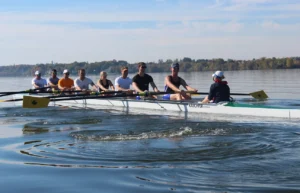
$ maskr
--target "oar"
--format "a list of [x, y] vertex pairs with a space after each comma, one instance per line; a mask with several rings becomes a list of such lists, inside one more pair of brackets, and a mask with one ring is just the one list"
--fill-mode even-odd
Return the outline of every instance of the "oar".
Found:
[[[84, 96], [80, 96], [76, 95], [75, 97], [71, 97], [61, 98], [60, 96], [46, 97], [39, 97], [27, 96], [23, 96], [23, 108], [44, 108], [48, 107], [49, 102], [52, 101], [62, 101], [73, 100], [92, 99], [99, 99], [108, 98], [127, 97], [144, 96], [148, 96], [150, 92], [142, 92], [144, 93], [130, 94], [126, 94], [126, 93], [118, 95], [107, 96], [92, 96], [88, 95]], [[155, 92], [155, 94], [167, 94], [167, 92]]]
[[[81, 94], [62, 95], [58, 95], [39, 97], [35, 97], [38, 98], [47, 98], [51, 99], [58, 98], [65, 98], [78, 97], [82, 97], [97, 96], [105, 94], [113, 94], [117, 93], [121, 93], [125, 94], [121, 96], [126, 96], [126, 93], [122, 91], [107, 91], [105, 92], [93, 92]], [[24, 98], [20, 98], [18, 99], [14, 99], [0, 100], [0, 102], [11, 102], [22, 101], [23, 99]], [[75, 92], [73, 91], [61, 91], [64, 92]], [[79, 90], [78, 92], [85, 92], [87, 91], [83, 91]], [[34, 94], [38, 94], [41, 92], [36, 92], [38, 93], [34, 93]], [[51, 92], [44, 92], [47, 93], [53, 93]], [[53, 91], [56, 93], [59, 93], [57, 92]], [[33, 97], [35, 96], [30, 96]]]
[[[126, 92], [122, 92], [121, 94], [117, 95], [103, 95], [105, 96], [98, 95], [94, 96], [90, 95], [80, 96], [76, 95], [75, 97], [66, 98], [54, 97], [50, 97], [51, 100], [49, 101], [56, 101], [71, 100], [75, 100], [90, 99], [94, 99], [111, 98], [129, 97], [142, 96], [147, 96], [145, 97], [152, 95], [157, 95], [168, 94], [172, 94], [169, 92], [142, 92], [134, 94], [126, 94]], [[59, 99], [54, 99], [57, 98]]]
[[[51, 99], [60, 98], [59, 100], [76, 100], [92, 98], [107, 98], [122, 97], [126, 97], [126, 96], [130, 97], [139, 96], [153, 95], [172, 94], [169, 92], [148, 92], [126, 95], [126, 92], [118, 91], [109, 91], [105, 92], [100, 92], [102, 93], [95, 92], [91, 92], [87, 94], [82, 94], [62, 95], [52, 96], [42, 97]], [[251, 96], [256, 99], [267, 99], [268, 97], [266, 93], [262, 90], [260, 91], [249, 93], [231, 93], [231, 95], [244, 96]], [[185, 92], [190, 93], [194, 95], [205, 95], [210, 94], [205, 92], [199, 92], [187, 91]], [[0, 102], [12, 102], [21, 101], [24, 99], [20, 98], [22, 99], [16, 99], [0, 100]], [[116, 93], [120, 93], [123, 95], [118, 95], [100, 96], [98, 95], [107, 94], [114, 94]], [[50, 93], [67, 92], [71, 92], [69, 91], [55, 91], [51, 92], [52, 91], [46, 93]], [[83, 92], [81, 91], [76, 91], [79, 92]], [[36, 97], [39, 98], [43, 98], [41, 97]], [[72, 97], [76, 97], [77, 98], [72, 98]], [[38, 93], [39, 92], [35, 93], [38, 94]]]
[[[124, 93], [119, 95], [104, 96], [94, 95], [95, 96], [90, 95], [86, 95], [82, 96], [83, 95], [67, 96], [63, 96], [65, 97], [60, 96], [44, 97], [40, 97], [24, 96], [23, 101], [23, 107], [26, 108], [43, 108], [47, 107], [50, 101], [63, 101], [72, 100], [93, 99], [97, 99], [112, 98], [125, 97], [146, 96], [153, 95], [172, 94], [169, 92], [141, 92], [143, 93], [132, 94], [128, 94]], [[233, 95], [237, 95], [248, 96], [250, 95], [258, 99], [262, 99], [268, 98], [264, 91], [258, 91], [256, 92], [247, 94], [243, 93], [233, 93]], [[207, 94], [209, 93], [197, 92], [191, 92], [190, 93], [203, 94]]]
[[[114, 98], [123, 97], [127, 97], [144, 96], [164, 94], [170, 94], [167, 92], [141, 92], [143, 93], [132, 94], [128, 94], [124, 93], [119, 95], [103, 96], [98, 96], [100, 95], [95, 96], [87, 95], [83, 96], [77, 95], [71, 97], [67, 96], [65, 97], [59, 96], [43, 97], [23, 96], [23, 103], [23, 108], [44, 108], [48, 107], [49, 102], [52, 101], [60, 101], [73, 100], [92, 99]], [[22, 100], [22, 99], [21, 99], [17, 99], [13, 101]]]
[[[267, 99], [268, 97], [266, 93], [262, 90], [261, 90], [259, 91], [258, 91], [250, 93], [230, 93], [231, 96], [252, 96], [253, 98], [262, 100], [263, 99]], [[196, 92], [198, 93], [193, 92], [189, 92], [189, 93], [198, 95], [203, 94], [203, 95], [207, 95], [210, 93], [200, 92]]]
[[[3, 96], [15, 94], [22, 94], [26, 93], [35, 94], [47, 93], [52, 94], [56, 94], [73, 93], [78, 93], [82, 92], [87, 93], [85, 92], [94, 93], [93, 95], [95, 95], [95, 93], [102, 94], [110, 94], [119, 93], [123, 93], [123, 91], [103, 91], [99, 92], [91, 91], [75, 90], [71, 91], [63, 91], [59, 90], [49, 91], [43, 91], [35, 92], [35, 90], [30, 89], [30, 90], [14, 92], [6, 92]], [[1, 94], [0, 96], [2, 96]]]
[[[30, 90], [14, 92], [7, 92], [3, 95], [0, 95], [0, 97], [3, 96], [11, 95], [16, 94], [23, 94], [27, 93], [32, 94], [40, 94], [44, 93], [55, 94], [60, 94], [59, 97], [64, 97], [61, 94], [70, 93], [84, 93], [83, 96], [88, 95], [86, 96], [93, 95], [111, 94], [122, 93], [127, 93], [124, 91], [103, 91], [99, 92], [91, 91], [76, 90], [70, 91], [62, 91], [58, 90], [50, 91], [43, 91], [35, 92], [34, 90], [30, 89]], [[69, 95], [65, 95], [68, 96], [78, 96], [78, 94], [71, 94]], [[7, 102], [10, 101], [15, 101], [13, 100], [7, 100]], [[2, 101], [3, 103], [3, 100]]]
[[[28, 89], [30, 90], [20, 91], [5, 92], [0, 92], [0, 97], [5, 96], [16, 94], [29, 93], [35, 93], [33, 92], [39, 93], [37, 92], [36, 91], [45, 89], [50, 88], [52, 87], [42, 87], [44, 88]], [[42, 91], [45, 92], [47, 91]], [[40, 93], [42, 92], [38, 92]]]

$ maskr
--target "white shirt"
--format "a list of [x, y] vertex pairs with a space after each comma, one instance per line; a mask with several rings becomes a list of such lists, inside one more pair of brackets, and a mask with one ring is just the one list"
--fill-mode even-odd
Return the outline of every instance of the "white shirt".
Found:
[[115, 79], [115, 86], [118, 86], [124, 89], [130, 89], [130, 85], [132, 84], [132, 79], [128, 77], [125, 78], [127, 79], [122, 78], [122, 76], [118, 77]]
[[89, 89], [89, 85], [94, 85], [93, 81], [90, 79], [85, 77], [85, 78], [84, 80], [80, 80], [80, 78], [76, 78], [74, 81], [74, 83], [75, 87], [79, 87], [81, 89]]
[[[41, 88], [47, 86], [47, 81], [46, 80], [42, 78], [38, 79], [36, 77], [32, 79], [32, 85], [35, 84], [39, 86]], [[35, 88], [34, 85], [33, 88]]]

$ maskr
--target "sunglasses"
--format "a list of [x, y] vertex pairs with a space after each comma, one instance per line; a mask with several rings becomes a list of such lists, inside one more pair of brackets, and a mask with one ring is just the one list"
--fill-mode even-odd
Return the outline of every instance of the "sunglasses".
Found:
[[141, 68], [146, 69], [144, 68], [148, 68], [145, 66], [141, 66]]

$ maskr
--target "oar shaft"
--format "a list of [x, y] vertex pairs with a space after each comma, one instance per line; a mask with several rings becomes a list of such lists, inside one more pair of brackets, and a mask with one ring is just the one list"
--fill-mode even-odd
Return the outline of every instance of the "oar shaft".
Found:
[[[110, 95], [100, 96], [102, 95], [94, 96], [89, 95], [85, 96], [80, 96], [76, 95], [75, 97], [65, 98], [63, 98], [55, 97], [59, 99], [51, 98], [50, 97], [51, 101], [57, 101], [70, 100], [74, 100], [91, 99], [95, 99], [110, 98], [127, 97], [145, 96], [156, 95], [169, 94], [173, 94], [169, 92], [146, 92], [148, 93], [143, 92], [143, 93], [132, 94], [128, 94], [124, 93], [117, 95]], [[53, 99], [55, 100], [52, 100]]]
[[4, 92], [0, 92], [1, 95], [0, 96], [5, 96], [14, 94], [18, 94], [21, 93], [19, 94], [25, 93], [36, 92], [34, 91], [41, 90], [50, 88], [52, 87], [45, 87], [41, 88], [31, 89], [23, 91], [18, 91]]
[[230, 95], [236, 95], [239, 96], [237, 95], [244, 96], [249, 96], [251, 94], [247, 93], [230, 93]]
[[[50, 96], [40, 97], [43, 98], [48, 98], [52, 100], [50, 101], [55, 101], [72, 100], [91, 99], [111, 98], [126, 97], [144, 96], [155, 95], [169, 94], [173, 94], [174, 93], [166, 92], [147, 92], [132, 94], [126, 94], [126, 92], [118, 91], [108, 91], [110, 92], [98, 93], [78, 94], [64, 95]], [[202, 92], [198, 92], [186, 91], [189, 93], [193, 94], [206, 95], [210, 93]], [[230, 95], [233, 95], [248, 96], [252, 94], [243, 93], [230, 93]], [[0, 101], [1, 102], [8, 102], [21, 101], [24, 99], [11, 99], [9, 100], [4, 100]], [[114, 94], [116, 93], [120, 93], [117, 95], [102, 95], [105, 94]]]
[[[199, 95], [207, 95], [210, 93], [204, 92], [200, 92], [186, 91], [188, 93]], [[230, 95], [237, 95], [244, 96], [248, 96], [251, 94], [245, 93], [230, 93]]]
[[[147, 94], [143, 93], [131, 94], [127, 94], [123, 92], [122, 94], [116, 95], [110, 95], [106, 96], [96, 95], [97, 96], [89, 95], [66, 95], [62, 97], [63, 96], [57, 96], [47, 97], [51, 99], [55, 99], [56, 100], [50, 100], [53, 101], [72, 100], [90, 99], [94, 99], [109, 98], [127, 97], [143, 96], [156, 95], [170, 94], [174, 94], [175, 93], [165, 92], [148, 92]], [[230, 95], [240, 95], [249, 96], [249, 94], [241, 93], [233, 93]], [[189, 93], [203, 94], [207, 95], [209, 93], [199, 92], [191, 92]], [[59, 98], [57, 99], [54, 98]], [[105, 92], [104, 94], [106, 94]]]

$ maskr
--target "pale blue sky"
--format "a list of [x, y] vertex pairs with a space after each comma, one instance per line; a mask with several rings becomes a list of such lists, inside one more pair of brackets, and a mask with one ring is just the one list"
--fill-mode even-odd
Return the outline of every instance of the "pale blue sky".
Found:
[[0, 0], [0, 46], [1, 56], [0, 65], [48, 63], [52, 61], [61, 62], [86, 61], [90, 62], [108, 60], [126, 60], [130, 62], [152, 61], [190, 57], [196, 59], [227, 58], [238, 59], [248, 59], [264, 57], [281, 57], [300, 56], [299, 49], [300, 35], [300, 0], [104, 0]]

